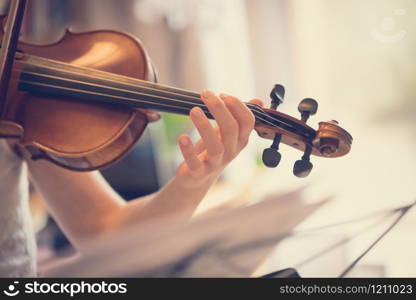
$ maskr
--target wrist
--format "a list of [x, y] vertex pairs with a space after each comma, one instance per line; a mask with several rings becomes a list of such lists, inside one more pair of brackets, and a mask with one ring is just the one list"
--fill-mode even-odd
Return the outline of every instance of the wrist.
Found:
[[207, 190], [216, 182], [219, 177], [221, 173], [222, 172], [216, 172], [209, 175], [201, 176], [200, 177], [188, 176], [181, 174], [177, 173], [173, 180], [178, 187], [179, 188], [185, 191], [193, 191], [202, 189], [203, 190]]

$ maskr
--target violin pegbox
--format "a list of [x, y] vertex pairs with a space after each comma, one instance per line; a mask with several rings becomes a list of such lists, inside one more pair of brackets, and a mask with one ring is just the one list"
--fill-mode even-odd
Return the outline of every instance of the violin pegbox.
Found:
[[[268, 167], [277, 167], [281, 159], [281, 155], [278, 150], [282, 135], [281, 133], [276, 133], [271, 146], [263, 151], [262, 159], [264, 164]], [[312, 145], [306, 144], [304, 154], [301, 159], [295, 162], [293, 169], [293, 174], [298, 177], [304, 177], [308, 176], [314, 165], [310, 161], [310, 156], [312, 152]], [[310, 116], [316, 114], [318, 108], [318, 104], [316, 100], [309, 98], [305, 98], [299, 103], [298, 109], [301, 114], [301, 121], [306, 123]], [[276, 84], [270, 93], [271, 101], [270, 109], [277, 110], [277, 107], [284, 101], [285, 89], [283, 85]]]
[[270, 122], [277, 122], [272, 126], [259, 126], [256, 129], [260, 136], [266, 138], [274, 140], [272, 145], [263, 151], [262, 159], [264, 164], [268, 167], [277, 167], [281, 160], [281, 155], [278, 150], [281, 143], [286, 144], [303, 152], [301, 159], [296, 161], [293, 168], [293, 174], [298, 177], [303, 178], [308, 176], [314, 166], [310, 161], [310, 156], [313, 155], [324, 157], [338, 157], [347, 154], [350, 150], [352, 142], [352, 138], [350, 134], [339, 126], [337, 121], [323, 122], [319, 122], [319, 128], [317, 131], [310, 127], [306, 124], [309, 118], [317, 112], [318, 106], [317, 101], [311, 98], [306, 98], [301, 101], [298, 106], [298, 110], [300, 113], [300, 120], [277, 111], [277, 107], [284, 101], [285, 89], [282, 85], [276, 84], [272, 90], [270, 96], [272, 100], [271, 102], [270, 109], [263, 108], [263, 111], [268, 114]]

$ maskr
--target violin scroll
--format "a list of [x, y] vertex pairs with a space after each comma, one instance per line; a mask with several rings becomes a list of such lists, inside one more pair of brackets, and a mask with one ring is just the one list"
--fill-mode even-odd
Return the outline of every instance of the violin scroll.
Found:
[[320, 122], [318, 131], [312, 143], [315, 148], [318, 149], [320, 154], [325, 157], [338, 157], [342, 156], [346, 154], [350, 151], [352, 142], [352, 138], [350, 134], [345, 130], [339, 126], [337, 121], [333, 120], [328, 122]]

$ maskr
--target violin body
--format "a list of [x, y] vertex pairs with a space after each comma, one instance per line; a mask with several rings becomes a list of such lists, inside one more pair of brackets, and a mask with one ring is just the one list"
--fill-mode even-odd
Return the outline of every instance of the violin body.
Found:
[[[74, 170], [86, 171], [102, 168], [116, 161], [129, 151], [140, 137], [147, 124], [147, 119], [144, 113], [136, 108], [106, 104], [89, 103], [72, 99], [52, 97], [20, 91], [17, 87], [20, 75], [21, 67], [25, 62], [19, 59], [19, 54], [17, 53], [5, 106], [0, 122], [0, 136], [18, 138], [18, 143], [30, 151], [33, 159], [47, 159], [61, 166]], [[140, 41], [126, 34], [114, 31], [95, 31], [83, 33], [73, 33], [67, 30], [64, 35], [58, 42], [48, 45], [37, 45], [20, 42], [17, 49], [21, 52], [78, 66], [87, 67], [139, 79], [156, 81], [155, 73], [149, 58]]]

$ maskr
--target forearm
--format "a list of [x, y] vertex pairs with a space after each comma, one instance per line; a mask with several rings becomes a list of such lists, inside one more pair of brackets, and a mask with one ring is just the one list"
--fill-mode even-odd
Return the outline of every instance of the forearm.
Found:
[[198, 206], [216, 180], [217, 176], [213, 176], [192, 186], [185, 183], [181, 178], [175, 177], [160, 190], [144, 199], [140, 198], [134, 200], [130, 202], [125, 206], [121, 208], [117, 223], [114, 227], [117, 228], [122, 226], [143, 223], [160, 219], [169, 219], [169, 222], [187, 222], [192, 216]]
[[104, 234], [124, 229], [128, 226], [143, 225], [149, 222], [161, 219], [168, 219], [174, 222], [186, 222], [191, 216], [217, 177], [212, 176], [192, 185], [186, 184], [183, 179], [173, 178], [169, 183], [156, 193], [127, 202], [119, 197], [98, 172], [90, 172], [86, 173], [69, 171], [55, 166], [45, 161], [29, 161], [28, 166], [37, 190], [41, 193], [47, 204], [49, 211], [77, 249], [81, 251], [84, 247], [88, 247], [89, 241]]

